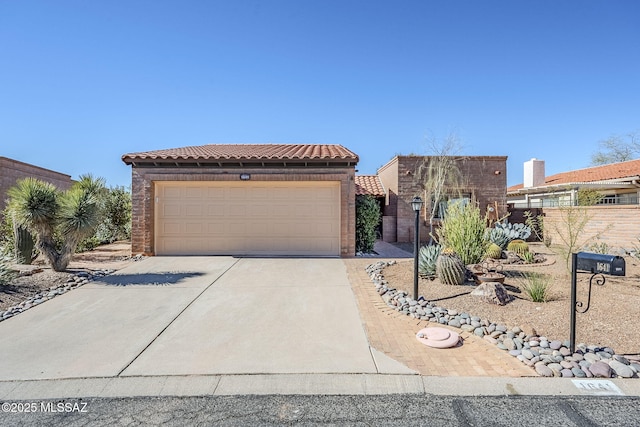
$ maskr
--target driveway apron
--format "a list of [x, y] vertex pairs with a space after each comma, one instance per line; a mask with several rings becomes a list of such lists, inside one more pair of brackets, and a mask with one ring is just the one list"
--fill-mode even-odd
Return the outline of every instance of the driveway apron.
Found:
[[281, 373], [372, 373], [377, 372], [359, 316], [344, 264], [341, 259], [244, 258], [204, 292], [149, 348], [124, 371], [123, 375]]
[[18, 380], [116, 376], [130, 364], [199, 294], [238, 260], [228, 257], [186, 257], [178, 259], [155, 257], [145, 259], [102, 279], [46, 302], [0, 324], [0, 380]]
[[280, 373], [411, 373], [406, 367], [369, 347], [342, 259], [324, 259], [200, 257], [151, 257], [29, 310], [0, 324], [0, 380], [24, 380], [123, 376]]

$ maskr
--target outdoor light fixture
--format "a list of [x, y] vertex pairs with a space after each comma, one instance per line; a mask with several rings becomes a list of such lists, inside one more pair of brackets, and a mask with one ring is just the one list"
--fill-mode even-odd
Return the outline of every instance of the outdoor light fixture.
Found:
[[249, 180], [251, 179], [251, 175], [247, 173], [244, 173], [240, 174], [240, 179], [243, 180]]
[[414, 300], [418, 301], [418, 265], [419, 243], [419, 220], [420, 212], [423, 202], [423, 200], [419, 196], [415, 196], [411, 202], [411, 206], [415, 213], [415, 221], [414, 252]]

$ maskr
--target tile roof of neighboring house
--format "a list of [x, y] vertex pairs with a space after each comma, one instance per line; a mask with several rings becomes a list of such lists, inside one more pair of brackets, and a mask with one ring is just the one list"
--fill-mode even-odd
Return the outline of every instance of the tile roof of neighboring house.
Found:
[[211, 144], [199, 146], [191, 146], [179, 148], [159, 150], [126, 154], [122, 156], [122, 160], [128, 164], [140, 162], [145, 163], [153, 162], [200, 161], [212, 160], [219, 161], [284, 161], [288, 160], [305, 161], [330, 161], [334, 160], [355, 162], [359, 160], [356, 154], [340, 145], [310, 144]]
[[[598, 166], [560, 173], [546, 177], [544, 186], [581, 183], [598, 182], [617, 180], [632, 177], [640, 176], [640, 159]], [[508, 188], [507, 192], [513, 192], [524, 188], [524, 184], [518, 184]]]
[[378, 176], [376, 175], [355, 175], [356, 195], [371, 195], [375, 197], [384, 197], [386, 193], [384, 188]]

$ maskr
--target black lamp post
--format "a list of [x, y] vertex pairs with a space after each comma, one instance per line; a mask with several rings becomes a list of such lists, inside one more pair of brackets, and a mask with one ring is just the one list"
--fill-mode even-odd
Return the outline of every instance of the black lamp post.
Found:
[[415, 224], [414, 231], [415, 229], [414, 244], [414, 300], [418, 300], [418, 266], [419, 244], [420, 237], [419, 230], [419, 220], [420, 212], [423, 202], [419, 196], [415, 196], [411, 202], [412, 208], [415, 213]]

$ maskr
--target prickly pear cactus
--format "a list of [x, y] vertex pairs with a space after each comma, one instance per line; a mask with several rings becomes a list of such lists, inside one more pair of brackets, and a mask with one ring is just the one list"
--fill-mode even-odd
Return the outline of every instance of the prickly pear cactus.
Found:
[[443, 284], [454, 285], [459, 285], [464, 284], [465, 278], [466, 268], [459, 256], [457, 254], [441, 253], [436, 262], [436, 274], [437, 276]]
[[441, 252], [441, 245], [429, 245], [421, 247], [419, 252], [418, 267], [418, 271], [421, 276], [425, 277], [434, 278], [436, 275], [436, 265], [437, 259]]
[[531, 234], [531, 228], [525, 224], [521, 223], [496, 223], [494, 228], [503, 230], [509, 235], [509, 240], [513, 240], [517, 239], [524, 240], [528, 238]]

